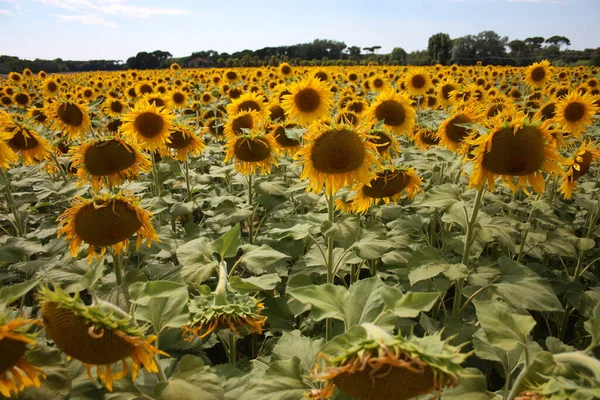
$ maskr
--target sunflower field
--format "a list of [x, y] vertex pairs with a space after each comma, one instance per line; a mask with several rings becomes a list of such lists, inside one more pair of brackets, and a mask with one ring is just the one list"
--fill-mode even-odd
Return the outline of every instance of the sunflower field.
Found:
[[489, 66], [361, 67], [300, 67], [284, 63], [277, 67], [226, 69], [183, 69], [174, 63], [169, 69], [51, 75], [24, 70], [0, 80], [0, 397], [25, 399], [384, 400], [423, 399], [462, 400], [600, 399], [600, 198], [597, 161], [600, 157], [600, 69], [592, 67], [555, 67], [544, 61], [523, 68]]

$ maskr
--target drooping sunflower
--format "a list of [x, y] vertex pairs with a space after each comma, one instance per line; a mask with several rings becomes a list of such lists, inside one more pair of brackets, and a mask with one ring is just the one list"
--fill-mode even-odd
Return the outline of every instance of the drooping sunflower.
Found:
[[[515, 116], [510, 122], [502, 118], [497, 118], [489, 122], [491, 130], [489, 134], [480, 136], [467, 142], [475, 149], [471, 151], [475, 159], [472, 173], [469, 180], [470, 185], [479, 189], [487, 180], [490, 190], [494, 190], [496, 178], [500, 176], [505, 184], [515, 191], [521, 188], [528, 194], [527, 184], [531, 185], [536, 193], [543, 193], [545, 186], [544, 172], [562, 173], [556, 162], [562, 162], [562, 158], [556, 149], [551, 135], [547, 128], [548, 123], [542, 124], [529, 121], [523, 114]], [[514, 177], [518, 178], [515, 184]]]
[[379, 155], [383, 159], [388, 160], [392, 160], [392, 153], [398, 154], [400, 150], [400, 145], [395, 137], [391, 134], [382, 129], [370, 129], [368, 136], [368, 141], [375, 144]]
[[49, 105], [47, 115], [53, 122], [53, 127], [58, 130], [72, 137], [82, 136], [90, 129], [91, 123], [89, 115], [89, 111], [86, 106], [67, 100], [57, 101]]
[[568, 160], [565, 164], [569, 165], [568, 170], [563, 175], [562, 184], [559, 190], [565, 199], [571, 199], [573, 192], [577, 186], [576, 181], [590, 170], [592, 163], [597, 163], [597, 160], [600, 159], [600, 150], [597, 145], [589, 141], [583, 141], [572, 159]]
[[[159, 372], [154, 359], [155, 354], [169, 356], [152, 345], [156, 337], [152, 336], [145, 337], [143, 330], [135, 326], [135, 322], [123, 312], [116, 314], [115, 309], [100, 305], [85, 305], [77, 292], [72, 298], [68, 293], [57, 287], [53, 290], [41, 285], [39, 296], [42, 306], [41, 311], [43, 323], [48, 337], [53, 340], [57, 347], [67, 355], [83, 363], [87, 371], [89, 379], [94, 382], [91, 372], [95, 366], [98, 379], [112, 392], [113, 381], [125, 378], [131, 368], [133, 381], [142, 367], [151, 372]], [[113, 371], [113, 364], [121, 361], [122, 369], [117, 372]], [[126, 358], [131, 358], [130, 364]]]
[[378, 95], [368, 111], [368, 116], [374, 124], [383, 120], [384, 127], [399, 135], [409, 131], [414, 127], [416, 111], [412, 108], [410, 99], [406, 96], [398, 93], [393, 89], [388, 89]]
[[440, 126], [437, 135], [439, 139], [439, 144], [443, 147], [455, 152], [459, 151], [462, 148], [463, 142], [471, 133], [471, 129], [461, 124], [473, 124], [479, 122], [481, 114], [481, 112], [475, 105], [467, 105], [455, 111], [453, 115], [444, 120]]
[[168, 141], [170, 133], [173, 130], [172, 123], [175, 117], [172, 113], [165, 109], [149, 103], [146, 101], [140, 101], [127, 113], [122, 116], [123, 124], [121, 128], [124, 134], [137, 141], [142, 149], [152, 152], [164, 147]]
[[425, 69], [421, 68], [416, 68], [408, 72], [405, 80], [406, 86], [409, 93], [414, 96], [421, 96], [425, 95], [431, 86], [431, 79], [428, 73]]
[[236, 170], [245, 175], [253, 175], [258, 171], [263, 175], [268, 174], [273, 166], [277, 164], [277, 159], [279, 152], [279, 147], [273, 135], [251, 134], [246, 134], [235, 137], [229, 139], [226, 145], [227, 149], [226, 156], [224, 162], [235, 159], [235, 166]]
[[135, 178], [139, 178], [140, 171], [149, 171], [151, 167], [151, 163], [148, 156], [138, 150], [133, 146], [118, 138], [102, 138], [104, 139], [91, 140], [86, 142], [79, 146], [70, 149], [72, 166], [78, 170], [77, 174], [81, 182], [90, 182], [94, 191], [98, 190], [105, 185], [118, 186], [125, 180], [131, 180]]
[[371, 206], [378, 204], [383, 200], [387, 205], [391, 202], [397, 202], [402, 196], [402, 192], [406, 192], [408, 198], [413, 199], [421, 190], [421, 180], [413, 168], [395, 168], [385, 168], [378, 172], [376, 178], [372, 179], [368, 184], [359, 184], [355, 190], [356, 193], [353, 199], [352, 206], [353, 212], [361, 214], [366, 213]]
[[551, 79], [551, 69], [549, 60], [544, 60], [538, 63], [537, 62], [527, 68], [525, 72], [525, 81], [531, 86], [535, 88], [543, 88], [547, 82]]
[[227, 106], [227, 113], [230, 115], [235, 115], [245, 111], [253, 111], [257, 113], [259, 119], [265, 119], [269, 117], [269, 110], [264, 102], [263, 96], [257, 93], [250, 92], [243, 94]]
[[244, 135], [257, 130], [262, 121], [256, 111], [244, 111], [233, 115], [229, 115], [224, 127], [225, 136], [229, 139], [231, 139], [237, 136]]
[[184, 162], [188, 156], [200, 155], [205, 146], [201, 139], [188, 127], [180, 124], [175, 124], [173, 130], [170, 134], [169, 141], [166, 145], [167, 151], [173, 155], [177, 159]]
[[306, 77], [300, 81], [294, 83], [289, 86], [288, 90], [290, 94], [284, 95], [281, 104], [288, 117], [296, 122], [300, 125], [305, 126], [311, 123], [320, 121], [329, 117], [334, 102], [333, 99], [334, 95], [329, 89], [329, 85], [324, 81], [322, 81], [317, 78]]
[[420, 338], [415, 336], [407, 337], [390, 335], [377, 326], [370, 324], [362, 324], [335, 338], [324, 346], [318, 356], [323, 362], [317, 364], [311, 373], [313, 378], [325, 383], [324, 388], [313, 390], [310, 394], [311, 399], [328, 399], [333, 395], [336, 388], [346, 394], [360, 400], [405, 400], [437, 391], [438, 398], [444, 387], [456, 387], [465, 372], [461, 365], [470, 356], [460, 351], [463, 346], [451, 346], [448, 340], [442, 340], [441, 333]]
[[303, 166], [301, 179], [309, 179], [308, 190], [320, 193], [324, 183], [327, 196], [331, 196], [338, 190], [346, 185], [351, 186], [357, 183], [367, 183], [376, 176], [371, 169], [373, 165], [378, 165], [377, 156], [377, 146], [368, 140], [368, 135], [352, 126], [346, 125], [334, 125], [314, 124], [305, 135], [305, 146], [297, 152], [295, 158], [300, 159]]
[[576, 92], [572, 92], [557, 101], [554, 120], [573, 135], [577, 136], [586, 130], [586, 127], [592, 124], [592, 117], [598, 112], [599, 107], [594, 104], [595, 98], [589, 94], [582, 95]]
[[413, 139], [416, 147], [422, 149], [427, 149], [439, 144], [440, 140], [438, 136], [437, 137], [437, 132], [429, 128], [425, 127], [419, 127], [414, 134]]
[[283, 125], [279, 124], [273, 126], [270, 133], [274, 138], [277, 143], [282, 149], [285, 153], [291, 156], [301, 149], [301, 142], [295, 139], [288, 136], [285, 129], [292, 129], [298, 126], [294, 124]]
[[[72, 204], [57, 220], [60, 227], [58, 231], [59, 236], [65, 235], [72, 256], [76, 258], [80, 247], [84, 242], [89, 245], [87, 252], [89, 262], [104, 255], [107, 247], [111, 247], [118, 255], [129, 247], [129, 237], [137, 232], [136, 249], [140, 247], [145, 237], [148, 246], [150, 246], [153, 240], [158, 241], [158, 237], [151, 223], [152, 213], [141, 208], [136, 202], [136, 198], [120, 193], [113, 195], [98, 195], [91, 199], [78, 198]], [[96, 247], [100, 250], [99, 256]]]
[[36, 367], [29, 362], [26, 357], [26, 353], [31, 345], [35, 345], [35, 336], [29, 332], [31, 327], [36, 323], [34, 321], [18, 317], [11, 319], [8, 313], [0, 317], [0, 394], [5, 397], [9, 398], [17, 394], [26, 387], [40, 387], [40, 377], [44, 377], [43, 371]]
[[34, 165], [50, 158], [51, 146], [48, 141], [33, 130], [21, 124], [16, 124], [11, 127], [5, 127], [8, 138], [7, 137], [6, 143], [11, 149], [20, 155], [24, 165]]

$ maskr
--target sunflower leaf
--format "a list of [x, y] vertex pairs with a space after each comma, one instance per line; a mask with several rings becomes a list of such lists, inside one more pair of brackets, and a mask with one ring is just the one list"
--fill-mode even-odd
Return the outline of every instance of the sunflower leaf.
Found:
[[481, 325], [485, 332], [488, 340], [491, 345], [506, 350], [512, 350], [520, 344], [526, 346], [528, 341], [528, 336], [536, 323], [534, 319], [529, 315], [518, 314], [517, 311], [507, 304], [500, 301], [474, 301], [477, 315]]
[[344, 321], [344, 304], [348, 298], [348, 291], [344, 288], [339, 286], [335, 286], [331, 284], [318, 285], [289, 289], [288, 294], [294, 299], [301, 303], [309, 306], [312, 311], [313, 318], [318, 321], [328, 318], [332, 318]]
[[237, 253], [238, 249], [241, 244], [241, 233], [239, 224], [237, 224], [223, 235], [212, 243], [212, 250], [220, 255], [222, 260], [228, 258], [234, 257]]

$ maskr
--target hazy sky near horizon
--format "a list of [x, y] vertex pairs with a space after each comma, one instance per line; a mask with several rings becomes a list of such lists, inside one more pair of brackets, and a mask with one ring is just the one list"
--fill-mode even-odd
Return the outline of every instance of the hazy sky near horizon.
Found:
[[535, 36], [549, 37], [555, 35], [566, 36], [572, 41], [571, 49], [600, 48], [600, 0], [311, 0], [295, 1], [229, 0], [225, 1], [209, 0], [0, 0], [0, 53], [27, 59], [48, 59], [61, 58], [67, 60], [106, 59], [124, 60], [140, 51], [165, 50], [177, 57], [187, 56], [194, 51], [211, 50], [230, 53], [241, 50], [309, 42], [317, 38], [343, 41], [349, 46], [382, 46], [381, 52], [389, 52], [394, 47], [401, 47], [408, 51], [426, 49], [429, 36], [438, 32], [446, 32], [453, 38], [491, 29], [511, 40]]

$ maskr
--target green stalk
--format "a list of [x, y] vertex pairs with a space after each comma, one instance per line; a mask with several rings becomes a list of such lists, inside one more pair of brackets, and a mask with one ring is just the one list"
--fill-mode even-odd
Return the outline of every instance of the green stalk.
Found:
[[254, 243], [253, 230], [254, 213], [253, 200], [253, 175], [248, 175], [247, 179], [248, 191], [248, 204], [253, 211], [249, 218], [247, 222], [248, 226], [249, 243], [252, 244]]
[[[184, 172], [186, 184], [186, 202], [189, 202], [188, 203], [192, 201], [192, 188], [190, 180], [189, 167], [189, 159], [187, 155], [186, 156], [184, 166], [185, 167]], [[193, 218], [192, 213], [189, 213], [187, 217], [189, 218], [187, 218], [190, 223], [193, 222]]]
[[[334, 243], [333, 230], [331, 230], [327, 237], [327, 283], [332, 284], [334, 283], [334, 255], [333, 257]], [[328, 196], [326, 196], [327, 200], [328, 210], [328, 220], [333, 226], [334, 220], [334, 195], [333, 193]], [[333, 319], [327, 317], [326, 322], [326, 342], [330, 341], [333, 337]]]
[[[521, 262], [522, 258], [524, 255], [524, 249], [526, 242], [527, 237], [530, 230], [530, 228], [526, 228], [523, 232], [518, 254], [517, 261], [519, 263]], [[534, 209], [532, 205], [527, 221], [528, 226], [531, 222], [532, 222], [535, 209]], [[538, 194], [535, 201], [539, 201], [541, 197], [541, 194]]]
[[[600, 199], [598, 202], [598, 208], [596, 212], [591, 216], [589, 221], [585, 238], [587, 239], [591, 238], [594, 230], [597, 223], [600, 218]], [[574, 275], [568, 279], [573, 282], [579, 279], [582, 274], [581, 268], [583, 263], [583, 259], [586, 252], [587, 251], [579, 249], [578, 258], [576, 267], [574, 271]]]
[[15, 204], [10, 185], [11, 185], [10, 179], [9, 175], [4, 169], [0, 168], [3, 176], [5, 188], [5, 193], [8, 206], [12, 213], [15, 220], [15, 224], [14, 225], [17, 236], [23, 236], [23, 231], [21, 225], [21, 221], [20, 214], [18, 208]]
[[[154, 153], [153, 152], [151, 156], [152, 162], [152, 171], [154, 183], [156, 197], [158, 197], [160, 202], [162, 203], [160, 179]], [[162, 213], [159, 213], [158, 218], [159, 216], [159, 222], [161, 227], [163, 222]]]
[[232, 331], [229, 338], [229, 363], [234, 366], [237, 362], [237, 357], [236, 340], [237, 340], [234, 333]]
[[[159, 365], [160, 356], [156, 354], [155, 354], [153, 358], [157, 366], [157, 370], [158, 370], [155, 374], [159, 382], [162, 382], [167, 380], [166, 376], [160, 364]], [[159, 343], [159, 336], [160, 336], [157, 332], [155, 343], [155, 347], [160, 350]]]
[[59, 161], [55, 154], [51, 151], [50, 152], [51, 158], [52, 158], [62, 178], [65, 185], [68, 184], [68, 179], [64, 171], [63, 170], [62, 166]]
[[[468, 267], [470, 250], [473, 243], [474, 226], [477, 219], [478, 214], [481, 207], [483, 195], [485, 191], [485, 185], [483, 185], [477, 192], [474, 203], [472, 212], [467, 224], [467, 235], [465, 241], [463, 252], [462, 263]], [[453, 306], [453, 316], [458, 317], [460, 313], [463, 287], [464, 285], [464, 279], [462, 278], [456, 282]]]
[[125, 300], [126, 304], [129, 306], [130, 299], [128, 289], [128, 285], [124, 280], [122, 260], [122, 255], [113, 253], [112, 256], [113, 260], [114, 272], [116, 277], [116, 281], [119, 289], [123, 293]]

